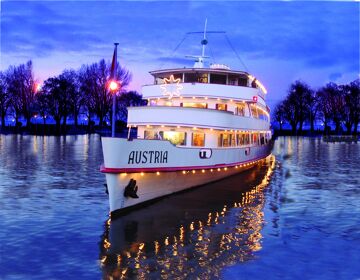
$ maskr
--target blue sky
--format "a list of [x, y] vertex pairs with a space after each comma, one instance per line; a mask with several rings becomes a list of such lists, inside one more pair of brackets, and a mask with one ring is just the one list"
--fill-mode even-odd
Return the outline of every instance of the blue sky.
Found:
[[[188, 36], [176, 53], [172, 55], [174, 49], [188, 31], [202, 31], [205, 19], [208, 18], [208, 29], [225, 31], [250, 72], [261, 80], [269, 90], [268, 98], [272, 106], [284, 96], [290, 83], [297, 79], [301, 79], [316, 88], [330, 81], [345, 83], [359, 78], [359, 2], [261, 1], [248, 2], [242, 1], [142, 1], [1, 1], [1, 70], [6, 69], [9, 65], [23, 63], [29, 59], [33, 60], [36, 77], [40, 80], [59, 73], [66, 68], [79, 68], [82, 64], [95, 62], [103, 58], [110, 60], [113, 52], [113, 42], [119, 42], [119, 62], [133, 73], [133, 81], [129, 88], [139, 90], [142, 84], [152, 83], [152, 79], [148, 72], [159, 68], [191, 66], [192, 62], [183, 58], [189, 54], [200, 54], [200, 37], [196, 35]], [[211, 62], [228, 64], [233, 69], [243, 70], [244, 68], [233, 53], [224, 36], [212, 34], [209, 39], [208, 55], [212, 55]]]

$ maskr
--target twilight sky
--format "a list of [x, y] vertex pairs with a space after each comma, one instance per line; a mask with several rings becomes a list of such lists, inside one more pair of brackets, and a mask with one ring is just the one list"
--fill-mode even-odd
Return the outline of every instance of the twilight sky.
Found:
[[[1, 70], [6, 69], [9, 65], [23, 63], [32, 58], [36, 77], [41, 81], [53, 75], [59, 74], [65, 68], [79, 68], [82, 64], [96, 62], [103, 58], [110, 60], [113, 52], [113, 42], [119, 42], [119, 62], [133, 73], [133, 81], [128, 89], [141, 90], [141, 85], [151, 83], [152, 79], [148, 71], [163, 68], [191, 66], [193, 61], [184, 58], [185, 54], [200, 55], [200, 35], [189, 35], [173, 56], [173, 51], [187, 31], [202, 31], [205, 19], [208, 18], [208, 30], [226, 31], [234, 47], [240, 55], [250, 73], [259, 78], [267, 88], [269, 104], [273, 105], [285, 95], [289, 84], [297, 79], [301, 79], [316, 88], [328, 82], [347, 83], [359, 77], [359, 2], [261, 1], [248, 2], [242, 1], [122, 1], [11, 1], [1, 1]], [[210, 34], [207, 54], [211, 56], [210, 62], [228, 64], [232, 69], [245, 70], [222, 35]]]

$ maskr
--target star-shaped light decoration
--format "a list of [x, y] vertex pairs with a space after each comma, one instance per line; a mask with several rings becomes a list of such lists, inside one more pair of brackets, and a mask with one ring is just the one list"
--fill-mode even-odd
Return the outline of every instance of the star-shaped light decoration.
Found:
[[180, 85], [181, 79], [179, 78], [175, 79], [173, 74], [172, 76], [171, 74], [170, 78], [164, 78], [164, 84], [159, 87], [163, 90], [163, 95], [167, 95], [169, 99], [173, 98], [175, 96], [180, 96], [180, 91], [184, 88], [182, 87], [184, 86]]

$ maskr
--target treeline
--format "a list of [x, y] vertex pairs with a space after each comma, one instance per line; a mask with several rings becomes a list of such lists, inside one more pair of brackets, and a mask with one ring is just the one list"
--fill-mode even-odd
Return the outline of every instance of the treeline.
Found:
[[[3, 129], [6, 125], [5, 121], [7, 117], [13, 117], [16, 125], [21, 127], [22, 123], [18, 121], [21, 116], [26, 120], [26, 128], [31, 129], [33, 117], [42, 118], [44, 127], [47, 123], [47, 120], [52, 118], [55, 123], [56, 129], [56, 133], [66, 133], [67, 120], [70, 117], [74, 119], [74, 126], [78, 127], [78, 120], [80, 115], [82, 115], [88, 126], [94, 125], [96, 120], [100, 128], [106, 126], [107, 120], [111, 122], [112, 112], [112, 94], [108, 88], [111, 64], [102, 59], [98, 62], [90, 65], [83, 65], [80, 69], [74, 70], [64, 70], [60, 75], [48, 78], [41, 85], [34, 77], [32, 61], [16, 66], [11, 66], [6, 70], [0, 73], [0, 104], [1, 126]], [[120, 90], [117, 94], [117, 119], [126, 122], [127, 116], [126, 106], [136, 106], [144, 104], [141, 95], [134, 91], [125, 91], [132, 77], [130, 72], [123, 67], [117, 66], [116, 78], [121, 86]]]
[[360, 117], [360, 83], [358, 79], [348, 84], [340, 85], [333, 83], [329, 83], [322, 87], [316, 90], [312, 88], [304, 82], [297, 81], [290, 85], [286, 98], [275, 107], [273, 114], [273, 118], [277, 123], [281, 133], [285, 123], [291, 125], [292, 134], [302, 134], [305, 122], [309, 124], [311, 133], [314, 132], [315, 125], [320, 123], [323, 127], [323, 132], [326, 134], [334, 133], [339, 134], [346, 132], [346, 134], [357, 134]]

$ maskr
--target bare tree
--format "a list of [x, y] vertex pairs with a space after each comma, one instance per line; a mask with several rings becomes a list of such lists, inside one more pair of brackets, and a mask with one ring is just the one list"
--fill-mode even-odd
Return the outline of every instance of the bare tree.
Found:
[[74, 91], [74, 87], [72, 79], [72, 75], [69, 71], [65, 70], [62, 74], [56, 77], [50, 78], [45, 81], [43, 87], [43, 91], [46, 96], [46, 100], [48, 105], [48, 109], [50, 113], [53, 117], [56, 123], [56, 129], [59, 134], [60, 132], [61, 119], [63, 121], [63, 131], [66, 132], [66, 122], [67, 118], [71, 111], [70, 96], [71, 92]]
[[[88, 100], [84, 103], [90, 103], [92, 108], [95, 112], [99, 119], [99, 127], [103, 126], [105, 117], [111, 112], [112, 96], [108, 89], [108, 85], [110, 73], [110, 63], [106, 63], [104, 59], [103, 59], [96, 63], [89, 65], [83, 65], [79, 73], [80, 88]], [[123, 92], [131, 80], [131, 75], [129, 71], [124, 68], [117, 66], [116, 80], [120, 83]]]
[[306, 119], [308, 118], [309, 114], [309, 104], [311, 100], [312, 92], [311, 88], [305, 83], [300, 81], [297, 81], [291, 85], [290, 89], [290, 93], [288, 97], [290, 102], [294, 103], [296, 107], [299, 125], [299, 131], [301, 134], [303, 127], [303, 125]]
[[318, 98], [317, 93], [315, 90], [311, 90], [311, 92], [308, 96], [308, 108], [310, 127], [310, 131], [313, 132], [314, 132], [314, 125], [316, 120], [317, 120], [319, 112], [319, 102]]
[[127, 122], [128, 111], [127, 108], [130, 107], [143, 106], [147, 104], [146, 100], [142, 99], [142, 95], [135, 91], [129, 91], [123, 93], [117, 98], [118, 118], [124, 121], [125, 122]]
[[326, 89], [329, 93], [327, 97], [329, 98], [330, 109], [331, 113], [331, 117], [333, 121], [335, 124], [335, 130], [338, 134], [340, 131], [342, 122], [344, 118], [345, 112], [345, 103], [343, 93], [341, 89], [337, 84], [333, 83], [330, 83], [325, 86], [325, 91]]
[[274, 111], [273, 115], [276, 122], [278, 122], [280, 130], [281, 131], [282, 131], [282, 127], [283, 123], [285, 120], [285, 110], [283, 102], [281, 102], [277, 104], [274, 110]]
[[6, 118], [8, 107], [9, 109], [11, 99], [9, 94], [7, 86], [6, 77], [4, 73], [2, 72], [0, 72], [0, 105], [1, 125], [3, 129], [5, 126], [5, 116]]
[[11, 103], [16, 115], [15, 116], [16, 122], [18, 122], [18, 119], [21, 114], [24, 116], [27, 122], [27, 126], [29, 127], [33, 111], [33, 108], [36, 90], [36, 84], [34, 79], [32, 61], [30, 60], [25, 64], [21, 64], [18, 66], [10, 66], [7, 72], [7, 81], [9, 92], [11, 95]]
[[40, 116], [43, 118], [43, 123], [45, 127], [46, 124], [46, 120], [47, 116], [49, 113], [49, 99], [47, 93], [42, 90], [38, 92], [35, 97], [35, 107]]
[[358, 79], [350, 83], [350, 94], [353, 104], [353, 108], [354, 112], [353, 116], [354, 120], [354, 134], [357, 134], [357, 131], [360, 120], [360, 79]]

